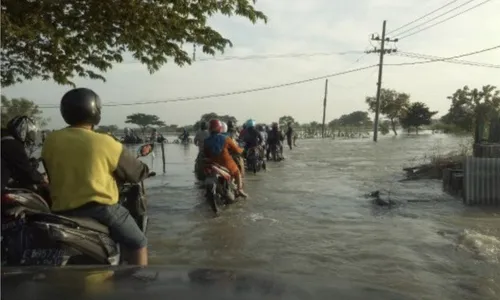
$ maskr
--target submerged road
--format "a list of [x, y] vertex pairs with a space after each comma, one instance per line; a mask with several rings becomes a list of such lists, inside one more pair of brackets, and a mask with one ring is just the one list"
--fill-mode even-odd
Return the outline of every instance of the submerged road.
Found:
[[[382, 137], [377, 144], [368, 139], [350, 140], [298, 140], [299, 147], [290, 151], [285, 149], [286, 160], [281, 163], [270, 163], [267, 172], [247, 175], [246, 188], [251, 198], [232, 206], [218, 218], [213, 218], [194, 177], [193, 169], [197, 148], [193, 145], [166, 144], [167, 173], [161, 176], [161, 153], [143, 159], [154, 167], [159, 176], [148, 180], [150, 226], [148, 234], [150, 245], [150, 262], [161, 275], [149, 289], [145, 288], [141, 296], [147, 297], [165, 289], [163, 295], [169, 295], [169, 289], [177, 284], [179, 288], [185, 284], [164, 274], [172, 272], [171, 265], [181, 265], [188, 269], [205, 267], [262, 272], [276, 278], [282, 275], [302, 278], [293, 286], [303, 288], [313, 283], [323, 285], [325, 294], [345, 295], [338, 299], [369, 299], [367, 292], [374, 288], [384, 289], [383, 295], [374, 290], [371, 299], [390, 299], [393, 292], [395, 299], [500, 299], [500, 219], [498, 213], [492, 210], [464, 207], [461, 202], [443, 193], [439, 181], [426, 180], [401, 183], [402, 167], [418, 163], [423, 156], [458, 149], [461, 139], [443, 135], [422, 134], [418, 136]], [[401, 204], [391, 208], [375, 206], [364, 195], [375, 190], [390, 191], [391, 198]], [[285, 299], [334, 299], [318, 294], [292, 292]], [[119, 299], [137, 299], [130, 293]], [[426, 202], [406, 202], [420, 198]], [[164, 281], [170, 278], [171, 286]]]

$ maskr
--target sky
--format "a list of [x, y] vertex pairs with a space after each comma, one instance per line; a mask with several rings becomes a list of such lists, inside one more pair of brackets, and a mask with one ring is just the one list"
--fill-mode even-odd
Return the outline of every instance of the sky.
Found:
[[[233, 42], [233, 47], [215, 57], [236, 56], [333, 53], [329, 55], [236, 60], [199, 60], [208, 56], [198, 52], [198, 61], [183, 67], [170, 63], [152, 75], [139, 63], [129, 60], [125, 63], [115, 65], [105, 76], [107, 81], [76, 79], [77, 86], [90, 88], [97, 92], [104, 103], [124, 103], [167, 100], [182, 97], [192, 97], [251, 89], [309, 79], [378, 63], [378, 54], [365, 54], [361, 52], [378, 45], [368, 37], [373, 33], [381, 33], [383, 20], [387, 20], [387, 32], [420, 17], [445, 4], [449, 0], [358, 0], [354, 1], [308, 0], [258, 0], [255, 6], [269, 17], [268, 22], [255, 24], [243, 18], [216, 16], [210, 20], [211, 26]], [[189, 101], [130, 106], [103, 107], [101, 125], [123, 125], [127, 115], [138, 112], [157, 115], [168, 124], [190, 125], [197, 121], [203, 113], [233, 114], [240, 122], [252, 117], [259, 122], [272, 122], [284, 115], [291, 115], [299, 122], [320, 121], [322, 117], [325, 80], [323, 79], [302, 84], [244, 94]], [[412, 101], [424, 102], [441, 116], [447, 112], [451, 101], [446, 98], [456, 90], [466, 85], [479, 88], [487, 84], [500, 85], [500, 69], [478, 67], [439, 62], [412, 66], [385, 66], [383, 76], [383, 87], [409, 93]], [[435, 27], [389, 45], [401, 51], [447, 57], [500, 45], [500, 1], [494, 0]], [[364, 97], [376, 95], [377, 68], [329, 78], [326, 122], [356, 110], [368, 110]], [[2, 94], [8, 97], [25, 97], [41, 105], [58, 105], [62, 95], [72, 87], [58, 85], [50, 81], [34, 80], [3, 89]], [[500, 49], [463, 58], [465, 60], [500, 65]], [[48, 128], [59, 128], [65, 125], [57, 109], [43, 109], [44, 116], [52, 118]], [[385, 55], [385, 63], [413, 62], [419, 59]], [[462, 8], [438, 19], [434, 22], [477, 4], [483, 0], [476, 0]], [[460, 0], [421, 22], [468, 1]], [[388, 37], [397, 38], [397, 33]]]

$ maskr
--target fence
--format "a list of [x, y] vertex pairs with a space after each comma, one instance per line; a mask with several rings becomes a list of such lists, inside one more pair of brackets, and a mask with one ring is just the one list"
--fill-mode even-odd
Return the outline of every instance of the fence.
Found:
[[465, 161], [464, 170], [464, 203], [468, 205], [500, 205], [500, 158], [489, 158], [467, 157]]

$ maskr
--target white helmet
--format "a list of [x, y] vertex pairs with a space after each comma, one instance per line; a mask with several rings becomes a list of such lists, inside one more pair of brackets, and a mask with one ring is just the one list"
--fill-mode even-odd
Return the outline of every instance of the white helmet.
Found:
[[226, 122], [222, 122], [221, 121], [222, 125], [221, 133], [226, 133], [228, 129], [227, 123]]

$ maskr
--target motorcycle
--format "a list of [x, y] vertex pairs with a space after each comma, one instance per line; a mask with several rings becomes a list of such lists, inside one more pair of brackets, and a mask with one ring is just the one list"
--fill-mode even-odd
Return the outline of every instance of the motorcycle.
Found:
[[210, 206], [216, 215], [226, 206], [237, 201], [237, 187], [233, 179], [230, 174], [229, 170], [218, 164], [209, 161], [205, 161], [205, 169], [204, 167], [205, 179], [204, 184], [206, 193], [205, 196]]
[[281, 152], [282, 152], [282, 146], [277, 144], [271, 144], [269, 149], [271, 155], [271, 159], [274, 161], [280, 161], [284, 159]]
[[266, 170], [266, 165], [264, 159], [261, 155], [260, 151], [258, 147], [256, 147], [248, 149], [246, 156], [246, 166], [247, 170], [251, 171], [255, 174], [261, 170], [262, 169]]
[[[110, 236], [109, 229], [104, 225], [90, 218], [68, 217], [52, 213], [48, 203], [39, 195], [28, 189], [10, 189], [1, 198], [2, 211], [1, 229], [2, 235], [1, 245], [2, 257], [2, 266], [37, 266], [96, 265], [117, 265], [125, 263], [119, 244], [113, 241]], [[144, 183], [135, 184], [119, 184], [120, 190], [120, 203], [127, 208], [141, 230], [146, 233], [148, 222]], [[138, 157], [148, 156], [153, 150], [154, 144], [147, 144], [140, 147], [138, 151]], [[153, 171], [148, 177], [156, 176]]]

